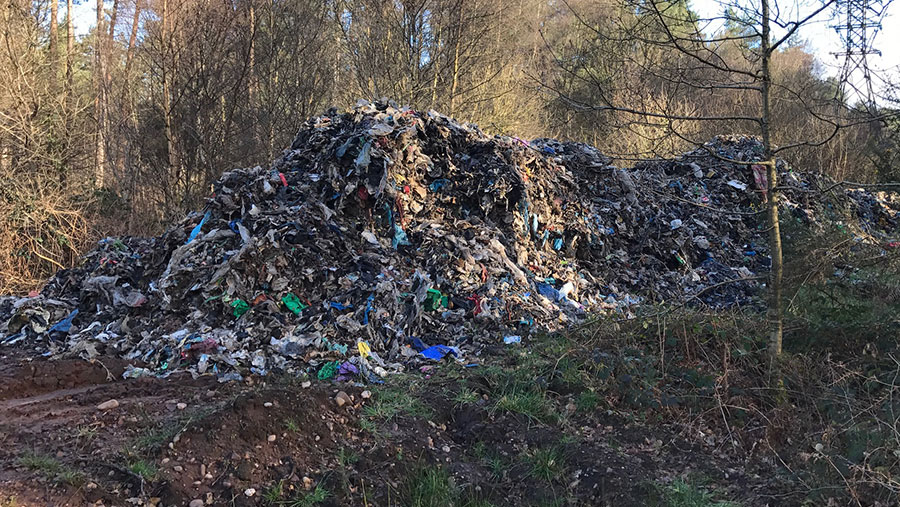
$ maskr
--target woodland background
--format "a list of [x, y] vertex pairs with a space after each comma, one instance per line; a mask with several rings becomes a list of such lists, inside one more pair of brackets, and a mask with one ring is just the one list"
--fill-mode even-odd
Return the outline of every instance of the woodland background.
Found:
[[[85, 37], [76, 39], [69, 16], [73, 0], [8, 0], [0, 6], [0, 252], [0, 293], [29, 291], [59, 267], [72, 265], [89, 244], [106, 235], [159, 233], [167, 222], [201, 206], [213, 180], [230, 168], [267, 164], [288, 146], [302, 121], [333, 106], [346, 109], [362, 98], [389, 98], [417, 109], [432, 109], [476, 124], [489, 133], [583, 141], [595, 145], [625, 166], [641, 159], [677, 154], [717, 134], [753, 132], [743, 121], [673, 121], [673, 114], [691, 117], [750, 114], [761, 107], [740, 90], [685, 85], [704, 81], [710, 67], [693, 64], [685, 53], [640, 42], [653, 36], [633, 38], [642, 13], [635, 3], [618, 0], [502, 0], [129, 0], [97, 1], [97, 26]], [[898, 103], [882, 99], [875, 108], [853, 104], [799, 38], [781, 47], [773, 59], [772, 126], [775, 145], [798, 139], [830, 138], [825, 145], [800, 147], [783, 155], [797, 169], [821, 172], [840, 180], [871, 182], [896, 180], [900, 172], [900, 124], [889, 112]], [[752, 61], [753, 41], [744, 36], [738, 13], [715, 40], [715, 56], [738, 70]], [[648, 0], [672, 13], [666, 26], [644, 22], [640, 30], [703, 30], [683, 0]], [[649, 115], [631, 115], [626, 122], [602, 103], [626, 103]], [[824, 117], [837, 115], [849, 126], [830, 136]], [[653, 72], [663, 63], [684, 79]]]

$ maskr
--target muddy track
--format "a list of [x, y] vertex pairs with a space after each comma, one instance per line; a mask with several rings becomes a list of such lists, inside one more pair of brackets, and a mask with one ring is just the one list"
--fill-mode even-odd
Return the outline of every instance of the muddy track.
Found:
[[[315, 505], [401, 506], [405, 480], [417, 470], [434, 466], [447, 471], [457, 486], [491, 502], [487, 505], [548, 505], [561, 496], [578, 505], [646, 505], [649, 480], [698, 473], [717, 481], [720, 489], [742, 499], [769, 492], [765, 468], [684, 439], [675, 428], [658, 422], [650, 425], [616, 415], [597, 414], [574, 424], [542, 425], [519, 414], [505, 414], [492, 409], [491, 393], [474, 385], [479, 397], [467, 405], [452, 401], [458, 387], [413, 376], [407, 379], [419, 388], [412, 398], [427, 408], [427, 416], [404, 413], [380, 417], [378, 401], [395, 387], [369, 386], [371, 394], [352, 384], [308, 383], [289, 378], [248, 379], [245, 383], [218, 384], [213, 376], [194, 378], [185, 373], [162, 378], [120, 379], [123, 362], [109, 359], [94, 362], [29, 360], [0, 355], [0, 507], [58, 505], [198, 505], [272, 505], [272, 498], [297, 499], [323, 488], [329, 496]], [[566, 463], [554, 475], [538, 481], [528, 459], [540, 450], [553, 448]], [[350, 400], [340, 407], [334, 396], [342, 389]], [[503, 472], [491, 468], [491, 459], [505, 464]], [[113, 399], [115, 408], [98, 408]]]

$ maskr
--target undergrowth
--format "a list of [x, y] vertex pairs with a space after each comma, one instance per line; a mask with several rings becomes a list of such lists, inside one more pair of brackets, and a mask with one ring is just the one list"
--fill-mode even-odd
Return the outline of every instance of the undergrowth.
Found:
[[715, 500], [714, 495], [705, 489], [700, 485], [680, 479], [668, 484], [653, 484], [654, 494], [648, 503], [652, 506], [659, 507], [740, 507], [740, 504], [729, 501], [719, 501]]
[[450, 475], [445, 469], [433, 466], [424, 466], [413, 469], [407, 476], [402, 486], [402, 505], [409, 507], [492, 507], [492, 503], [471, 492], [461, 490], [456, 484]]

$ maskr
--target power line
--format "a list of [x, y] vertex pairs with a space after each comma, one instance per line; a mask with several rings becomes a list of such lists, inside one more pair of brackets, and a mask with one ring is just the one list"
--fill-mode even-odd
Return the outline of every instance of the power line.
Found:
[[[872, 83], [872, 76], [868, 62], [868, 55], [882, 55], [874, 46], [874, 40], [881, 27], [880, 21], [890, 0], [837, 0], [835, 11], [836, 18], [842, 21], [831, 26], [839, 35], [843, 44], [843, 51], [831, 53], [837, 58], [844, 58], [839, 82], [841, 98], [846, 100], [848, 94], [845, 87], [849, 86], [867, 108], [875, 108], [875, 95]], [[857, 87], [852, 81], [853, 75], [862, 74], [862, 87]]]

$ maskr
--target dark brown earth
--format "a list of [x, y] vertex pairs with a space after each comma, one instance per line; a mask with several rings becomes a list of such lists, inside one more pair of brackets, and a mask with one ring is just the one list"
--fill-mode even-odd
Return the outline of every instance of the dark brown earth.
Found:
[[[582, 417], [560, 396], [559, 413], [568, 413], [565, 424], [546, 424], [524, 415], [494, 410], [490, 385], [475, 372], [465, 379], [474, 399], [467, 403], [458, 402], [458, 377], [417, 374], [408, 386], [418, 386], [415, 396], [429, 409], [428, 417], [407, 413], [378, 418], [380, 389], [369, 387], [371, 398], [364, 398], [362, 386], [279, 378], [253, 378], [243, 383], [218, 384], [215, 378], [174, 374], [167, 378], [121, 379], [124, 362], [109, 358], [92, 362], [34, 360], [7, 354], [0, 357], [0, 505], [187, 505], [194, 499], [209, 505], [264, 505], [277, 503], [273, 489], [281, 485], [277, 501], [308, 498], [319, 487], [329, 492], [324, 502], [287, 505], [404, 505], [406, 479], [417, 470], [434, 466], [448, 471], [456, 487], [473, 500], [465, 505], [647, 505], [653, 497], [651, 482], [699, 474], [713, 482], [720, 496], [741, 500], [746, 505], [790, 505], [789, 492], [774, 490], [763, 460], [739, 454], [717, 443], [710, 445], [661, 419], [640, 422], [641, 415], [602, 411]], [[564, 462], [544, 478], [529, 464], [528, 457], [551, 446]], [[353, 401], [341, 407], [334, 400], [339, 389], [345, 391]], [[97, 405], [116, 399], [119, 407], [101, 411]]]

